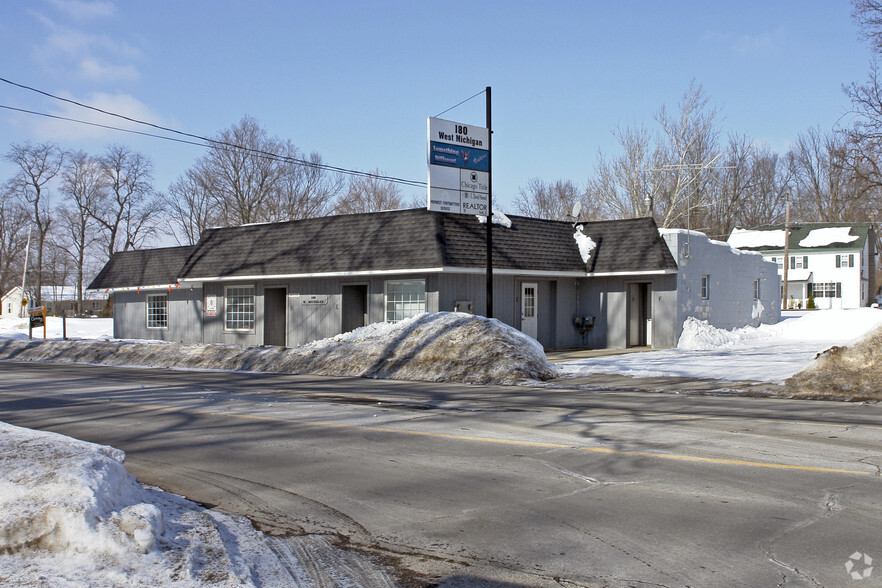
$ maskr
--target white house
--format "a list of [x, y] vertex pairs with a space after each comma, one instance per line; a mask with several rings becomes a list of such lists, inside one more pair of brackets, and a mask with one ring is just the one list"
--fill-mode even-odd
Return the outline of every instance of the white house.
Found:
[[876, 266], [875, 233], [871, 223], [791, 223], [789, 233], [789, 257], [785, 260], [785, 231], [783, 225], [765, 226], [749, 229], [734, 229], [728, 240], [729, 244], [738, 249], [761, 252], [764, 258], [777, 264], [779, 274], [783, 280], [785, 263], [788, 269], [787, 292], [781, 292], [786, 308], [805, 308], [813, 306], [820, 309], [841, 308], [858, 308], [872, 304]]
[[22, 307], [21, 303], [22, 299], [22, 290], [21, 286], [15, 286], [0, 297], [0, 316], [7, 317], [20, 317], [22, 312]]

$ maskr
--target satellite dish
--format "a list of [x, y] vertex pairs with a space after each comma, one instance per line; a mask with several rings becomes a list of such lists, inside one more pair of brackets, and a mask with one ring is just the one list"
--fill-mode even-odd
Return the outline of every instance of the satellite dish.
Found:
[[581, 202], [577, 201], [575, 203], [573, 207], [571, 216], [575, 219], [578, 220], [579, 215], [581, 211], [582, 206]]

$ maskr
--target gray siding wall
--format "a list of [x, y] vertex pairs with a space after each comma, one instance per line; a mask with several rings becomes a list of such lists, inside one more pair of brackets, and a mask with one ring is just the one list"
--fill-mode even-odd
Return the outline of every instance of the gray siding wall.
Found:
[[[286, 345], [295, 346], [339, 334], [342, 328], [342, 286], [358, 284], [367, 286], [367, 324], [385, 321], [385, 283], [390, 280], [422, 279], [426, 281], [427, 312], [453, 311], [456, 301], [471, 301], [473, 314], [486, 315], [486, 280], [484, 274], [442, 274], [288, 280], [261, 282], [205, 283], [202, 288], [173, 290], [169, 296], [169, 326], [168, 330], [146, 329], [146, 293], [120, 292], [115, 294], [115, 337], [245, 345], [251, 346], [264, 344], [264, 292], [266, 288], [286, 288]], [[545, 348], [563, 349], [579, 347], [598, 348], [624, 348], [627, 343], [628, 284], [633, 281], [648, 282], [652, 287], [653, 347], [670, 347], [676, 343], [676, 276], [653, 276], [645, 278], [565, 278], [551, 279], [528, 276], [498, 275], [494, 277], [494, 318], [517, 329], [521, 328], [521, 286], [524, 282], [537, 284], [537, 338]], [[253, 286], [255, 290], [255, 329], [245, 332], [224, 330], [224, 294], [226, 286]], [[594, 329], [583, 336], [574, 324], [575, 316], [595, 316]], [[217, 309], [215, 316], [204, 316], [205, 300], [208, 296], [216, 297]], [[311, 296], [320, 296], [321, 304], [303, 304]]]
[[[178, 288], [171, 291], [161, 290], [126, 291], [114, 293], [114, 337], [122, 339], [136, 339], [159, 340], [188, 343], [201, 341], [202, 290], [198, 288]], [[168, 294], [168, 329], [147, 329], [147, 306], [146, 302], [148, 294]]]
[[[677, 261], [679, 268], [677, 287], [677, 322], [676, 339], [681, 334], [684, 321], [690, 316], [707, 321], [710, 325], [723, 329], [732, 329], [747, 326], [757, 326], [762, 323], [771, 324], [779, 322], [781, 313], [780, 284], [776, 264], [763, 260], [762, 255], [734, 250], [726, 243], [711, 241], [701, 233], [680, 231], [664, 233], [663, 237]], [[710, 292], [707, 298], [702, 297], [702, 276], [709, 276]], [[760, 300], [754, 299], [754, 281], [760, 279]]]

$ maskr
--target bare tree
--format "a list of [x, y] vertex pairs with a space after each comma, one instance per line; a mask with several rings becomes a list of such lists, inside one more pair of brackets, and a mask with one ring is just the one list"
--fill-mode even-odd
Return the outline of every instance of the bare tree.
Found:
[[157, 234], [156, 224], [162, 209], [161, 202], [153, 188], [153, 164], [149, 158], [122, 145], [110, 145], [99, 159], [103, 172], [105, 188], [90, 210], [91, 216], [99, 223], [104, 233], [103, 240], [108, 257], [116, 252], [137, 248]]
[[273, 212], [285, 169], [283, 159], [290, 151], [290, 145], [270, 136], [253, 117], [245, 116], [235, 125], [218, 133], [208, 153], [197, 161], [193, 169], [195, 176], [208, 191], [216, 207], [220, 223], [227, 226], [270, 221], [273, 217]]
[[796, 209], [798, 217], [805, 221], [835, 222], [849, 219], [853, 220], [864, 216], [861, 210], [862, 201], [871, 187], [854, 173], [849, 161], [847, 138], [840, 134], [822, 133], [817, 127], [799, 135], [795, 144], [788, 155], [792, 172], [797, 188]]
[[596, 202], [610, 219], [652, 215], [664, 227], [691, 225], [691, 217], [700, 218], [710, 199], [716, 178], [713, 168], [719, 156], [717, 145], [717, 109], [710, 107], [708, 99], [701, 86], [692, 83], [682, 97], [674, 114], [663, 105], [655, 117], [660, 129], [656, 135], [644, 128], [616, 130], [615, 134], [623, 153], [611, 159], [601, 155], [587, 191], [590, 199]]
[[312, 152], [307, 160], [302, 160], [298, 157], [286, 160], [283, 174], [281, 178], [277, 204], [277, 220], [292, 220], [318, 217], [327, 215], [333, 210], [334, 202], [344, 190], [345, 182], [341, 174], [328, 172], [319, 153]]
[[351, 176], [347, 194], [339, 199], [334, 208], [334, 212], [338, 214], [347, 214], [377, 212], [402, 208], [404, 201], [400, 187], [396, 183], [382, 179], [383, 175], [379, 170], [375, 170], [372, 174], [368, 175]]
[[217, 206], [211, 196], [211, 189], [194, 170], [190, 169], [174, 182], [163, 197], [165, 201], [165, 209], [170, 221], [170, 234], [180, 243], [194, 245], [199, 239], [204, 230], [218, 224], [220, 216], [217, 212]]
[[538, 178], [531, 178], [528, 182], [526, 187], [520, 189], [514, 203], [515, 209], [521, 215], [552, 220], [569, 220], [576, 202], [580, 203], [582, 212], [579, 216], [583, 220], [597, 218], [597, 214], [589, 210], [589, 202], [584, 191], [580, 190], [571, 180], [557, 180], [553, 182], [546, 182]]
[[[6, 192], [0, 201], [0, 293], [5, 293], [16, 285], [20, 285], [23, 260], [27, 239], [29, 222], [27, 209], [12, 192]], [[1, 313], [6, 313], [8, 309], [3, 309]]]
[[36, 145], [29, 143], [12, 145], [5, 158], [19, 169], [7, 184], [6, 192], [15, 194], [26, 204], [30, 211], [31, 221], [36, 229], [36, 259], [34, 274], [36, 278], [34, 299], [37, 305], [42, 304], [42, 293], [45, 249], [53, 221], [53, 212], [49, 196], [49, 185], [60, 171], [64, 161], [64, 154], [57, 145], [48, 142]]
[[88, 250], [95, 241], [95, 233], [92, 229], [95, 222], [90, 211], [94, 210], [97, 202], [105, 196], [106, 183], [107, 177], [100, 163], [81, 151], [70, 155], [69, 160], [62, 174], [60, 192], [67, 197], [67, 201], [60, 211], [61, 224], [65, 235], [67, 247], [62, 248], [73, 260], [75, 276], [76, 302], [76, 312], [80, 314], [83, 310], [83, 289], [85, 269]]

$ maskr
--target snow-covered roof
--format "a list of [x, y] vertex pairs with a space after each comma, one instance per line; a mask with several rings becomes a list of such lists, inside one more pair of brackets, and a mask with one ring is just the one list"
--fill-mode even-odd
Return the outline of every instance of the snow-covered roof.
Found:
[[[859, 250], [863, 248], [872, 229], [871, 223], [791, 223], [789, 245], [791, 250], [816, 250], [824, 249], [843, 250]], [[729, 244], [740, 249], [770, 252], [783, 251], [785, 247], [784, 225], [771, 225], [747, 229], [734, 228], [728, 239]]]
[[818, 247], [826, 247], [834, 243], [851, 243], [859, 239], [859, 235], [850, 235], [851, 227], [827, 227], [810, 230], [807, 237], [799, 241], [799, 246], [807, 248]]

